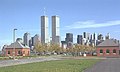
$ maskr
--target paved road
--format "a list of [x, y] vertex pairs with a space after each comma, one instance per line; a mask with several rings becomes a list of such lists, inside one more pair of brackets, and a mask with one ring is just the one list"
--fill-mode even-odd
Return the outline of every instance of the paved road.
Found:
[[106, 59], [96, 64], [91, 68], [85, 70], [85, 72], [120, 72], [120, 58], [112, 58], [114, 59], [110, 58], [112, 59]]
[[30, 58], [26, 59], [12, 60], [0, 60], [0, 67], [2, 67], [14, 65], [23, 64], [37, 62], [47, 61], [54, 60], [60, 60], [60, 58], [54, 57], [42, 57], [40, 58]]

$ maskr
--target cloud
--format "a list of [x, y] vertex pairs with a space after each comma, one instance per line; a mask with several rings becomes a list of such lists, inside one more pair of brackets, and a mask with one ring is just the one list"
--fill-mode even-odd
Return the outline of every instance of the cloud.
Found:
[[105, 27], [117, 25], [120, 25], [120, 20], [110, 21], [105, 22], [101, 23], [94, 22], [96, 21], [94, 20], [89, 20], [87, 21], [78, 21], [73, 23], [72, 25], [66, 26], [66, 29], [77, 29], [90, 28], [94, 28]]

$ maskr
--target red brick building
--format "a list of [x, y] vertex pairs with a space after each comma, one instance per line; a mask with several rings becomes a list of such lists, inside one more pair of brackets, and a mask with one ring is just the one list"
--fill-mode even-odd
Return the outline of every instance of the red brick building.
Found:
[[18, 41], [15, 41], [17, 42], [10, 44], [12, 45], [7, 46], [2, 49], [2, 55], [5, 56], [15, 56], [13, 55], [18, 56], [29, 56], [30, 54], [30, 48], [28, 46], [24, 45]]
[[118, 41], [113, 40], [109, 39], [108, 39], [104, 41], [98, 45], [97, 46], [96, 53], [97, 51], [97, 56], [111, 57], [119, 57], [120, 55], [120, 50]]

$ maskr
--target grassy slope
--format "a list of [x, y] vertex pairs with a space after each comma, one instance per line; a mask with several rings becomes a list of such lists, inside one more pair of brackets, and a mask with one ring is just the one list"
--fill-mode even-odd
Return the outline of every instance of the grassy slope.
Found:
[[81, 72], [85, 69], [96, 63], [98, 60], [63, 60], [61, 61], [55, 61], [41, 62], [27, 64], [17, 65], [16, 66], [2, 67], [0, 68], [0, 72]]

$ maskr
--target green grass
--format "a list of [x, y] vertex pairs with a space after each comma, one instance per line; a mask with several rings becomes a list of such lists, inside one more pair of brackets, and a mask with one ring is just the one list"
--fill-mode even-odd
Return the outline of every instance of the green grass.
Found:
[[73, 60], [68, 60], [54, 61], [40, 62], [27, 64], [17, 65], [16, 66], [2, 67], [0, 68], [0, 72], [84, 72], [82, 71], [89, 67], [93, 65], [94, 64], [100, 60], [93, 59], [95, 60], [86, 60], [88, 59], [80, 60], [75, 60], [71, 59]]

